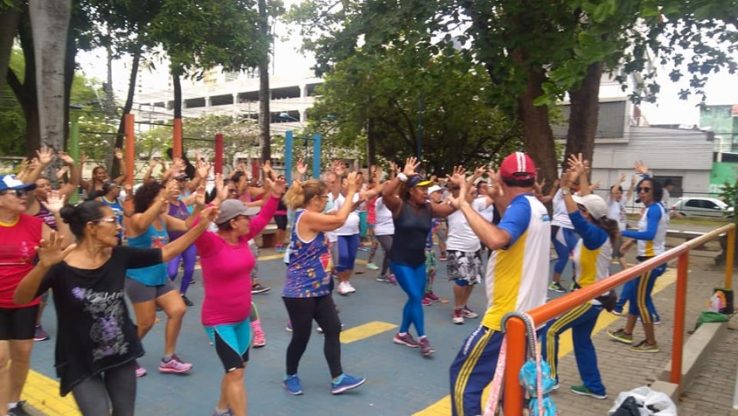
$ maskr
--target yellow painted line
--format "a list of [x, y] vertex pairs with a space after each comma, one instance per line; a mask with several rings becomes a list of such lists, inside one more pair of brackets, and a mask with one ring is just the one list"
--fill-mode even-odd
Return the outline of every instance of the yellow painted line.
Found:
[[346, 344], [362, 340], [370, 337], [393, 329], [397, 327], [397, 325], [385, 322], [377, 321], [373, 321], [349, 329], [341, 332], [340, 337], [341, 343]]
[[[413, 414], [413, 416], [446, 416], [451, 414], [451, 404], [450, 395], [445, 397], [434, 403], [428, 407]], [[656, 280], [652, 294], [656, 294], [676, 281], [676, 269], [668, 269], [665, 273]], [[571, 337], [571, 331], [567, 330], [559, 337], [559, 355], [560, 359], [573, 351], [573, 345]], [[610, 313], [601, 313], [593, 331], [593, 335], [598, 333], [608, 327], [614, 322], [621, 318]], [[486, 387], [483, 393], [482, 404], [484, 406], [489, 389]]]
[[22, 395], [22, 399], [27, 401], [34, 408], [49, 416], [76, 416], [81, 415], [71, 393], [64, 397], [59, 396], [59, 383], [54, 379], [48, 377], [36, 371], [30, 370]]

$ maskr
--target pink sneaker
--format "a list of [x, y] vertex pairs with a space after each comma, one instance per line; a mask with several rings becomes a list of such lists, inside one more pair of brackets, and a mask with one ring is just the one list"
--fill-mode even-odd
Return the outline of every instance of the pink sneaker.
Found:
[[266, 344], [265, 334], [262, 328], [261, 324], [259, 320], [251, 321], [251, 325], [254, 336], [253, 343], [253, 348], [260, 348], [265, 346]]
[[388, 275], [387, 273], [387, 278], [388, 282], [394, 285], [398, 285], [398, 283], [396, 277], [393, 273], [389, 273]]
[[136, 361], [136, 371], [135, 369], [136, 377], [139, 378], [143, 377], [147, 374], [147, 370], [143, 367]]
[[411, 348], [417, 348], [421, 345], [410, 335], [412, 334], [406, 333], [403, 335], [397, 332], [393, 338], [394, 343], [407, 346]]
[[161, 360], [159, 366], [159, 371], [163, 373], [182, 374], [188, 373], [192, 368], [192, 364], [183, 362], [175, 353], [168, 362]]
[[432, 301], [436, 302], [440, 301], [440, 297], [436, 295], [433, 291], [429, 291], [431, 292], [426, 293], [426, 297], [427, 297]]
[[422, 305], [424, 306], [428, 306], [432, 305], [432, 301], [428, 294], [425, 294], [422, 299]]

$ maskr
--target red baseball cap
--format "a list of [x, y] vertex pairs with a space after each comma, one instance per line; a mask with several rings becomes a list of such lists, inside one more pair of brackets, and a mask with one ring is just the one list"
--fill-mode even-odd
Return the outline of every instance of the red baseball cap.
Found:
[[528, 154], [521, 152], [516, 152], [507, 156], [500, 165], [499, 172], [502, 178], [509, 179], [535, 179], [536, 175], [536, 167], [534, 161]]

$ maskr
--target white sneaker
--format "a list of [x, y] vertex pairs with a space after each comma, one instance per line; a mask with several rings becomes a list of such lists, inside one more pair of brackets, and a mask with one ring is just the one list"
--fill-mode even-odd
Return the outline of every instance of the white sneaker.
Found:
[[349, 294], [351, 292], [350, 291], [347, 287], [347, 282], [339, 282], [336, 289], [339, 294], [344, 296]]
[[347, 293], [352, 293], [356, 292], [356, 290], [348, 281], [344, 283], [346, 284], [345, 285]]

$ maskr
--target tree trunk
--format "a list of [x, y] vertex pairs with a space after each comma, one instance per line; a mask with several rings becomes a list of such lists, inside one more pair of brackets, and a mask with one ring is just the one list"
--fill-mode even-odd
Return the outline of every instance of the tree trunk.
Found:
[[137, 78], [141, 54], [141, 48], [137, 48], [134, 52], [132, 58], [133, 58], [131, 70], [129, 78], [129, 86], [125, 103], [123, 109], [123, 114], [120, 121], [115, 143], [115, 148], [123, 148], [125, 133], [124, 131], [125, 127], [125, 115], [131, 113], [134, 98]]
[[31, 31], [29, 14], [26, 7], [22, 14], [18, 28], [25, 64], [23, 82], [22, 84], [13, 70], [7, 69], [7, 81], [23, 110], [26, 126], [26, 138], [25, 142], [26, 156], [31, 157], [35, 156], [35, 151], [40, 148], [41, 141], [38, 114], [39, 110], [36, 86], [36, 77], [35, 52], [33, 44], [33, 37]]
[[525, 89], [518, 99], [518, 108], [519, 120], [522, 126], [523, 140], [527, 151], [533, 159], [539, 171], [538, 178], [545, 178], [548, 184], [552, 184], [557, 177], [557, 168], [554, 139], [550, 123], [548, 106], [535, 106], [533, 103], [536, 98], [542, 95], [542, 86], [545, 76], [543, 69], [537, 68], [526, 68], [528, 77]]
[[73, 31], [69, 30], [67, 37], [64, 66], [65, 76], [64, 82], [63, 117], [63, 140], [62, 149], [66, 149], [67, 141], [69, 137], [69, 130], [71, 95], [71, 90], [74, 79], [75, 71], [75, 64], [77, 48], [76, 42]]
[[594, 143], [598, 122], [600, 80], [602, 75], [602, 62], [589, 65], [586, 75], [578, 89], [568, 91], [570, 98], [570, 113], [565, 154], [562, 167], [566, 169], [566, 162], [569, 155], [581, 153], [585, 160], [592, 161], [594, 147]]
[[178, 70], [172, 71], [173, 85], [173, 91], [174, 95], [173, 100], [173, 111], [174, 119], [182, 119], [182, 97], [181, 78], [180, 74]]
[[71, 15], [71, 0], [29, 0], [29, 7], [36, 63], [36, 71], [37, 91], [39, 107], [39, 120], [40, 134], [43, 142], [50, 147], [57, 150], [63, 149], [64, 135], [64, 125], [65, 61], [66, 41]]
[[[259, 90], [259, 113], [260, 141], [261, 159], [262, 163], [271, 159], [270, 138], [270, 121], [271, 117], [270, 106], [270, 97], [269, 74], [268, 70], [269, 64], [269, 48], [267, 47], [259, 64], [260, 89]], [[259, 18], [259, 27], [260, 33], [263, 39], [267, 39], [269, 35], [269, 28], [267, 11], [266, 6], [266, 0], [258, 0]]]
[[13, 45], [13, 41], [18, 31], [18, 27], [20, 19], [20, 10], [15, 7], [17, 2], [13, 2], [13, 6], [6, 10], [0, 12], [0, 98], [3, 94], [3, 88], [5, 80], [5, 75], [8, 69]]

